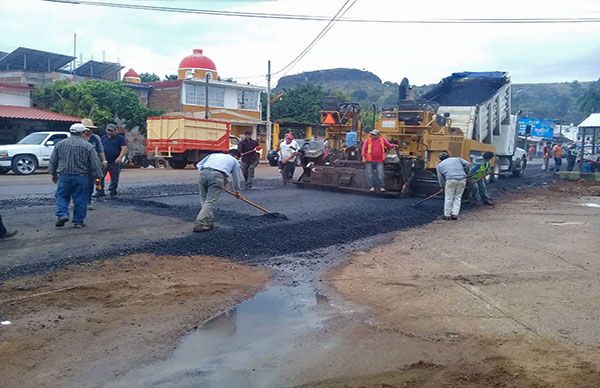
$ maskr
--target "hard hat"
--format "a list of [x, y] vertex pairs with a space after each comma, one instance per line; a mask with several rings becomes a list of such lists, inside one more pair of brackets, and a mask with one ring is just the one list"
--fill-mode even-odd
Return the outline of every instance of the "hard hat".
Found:
[[97, 127], [96, 125], [95, 127], [92, 120], [88, 118], [84, 118], [83, 120], [82, 118], [81, 124], [82, 124], [87, 128], [92, 129], [96, 129]]
[[381, 133], [377, 130], [373, 130], [369, 133], [372, 135], [376, 135], [379, 136], [380, 134]]
[[80, 123], [74, 123], [70, 128], [70, 132], [75, 133], [81, 133], [87, 130], [86, 126]]
[[450, 155], [446, 152], [442, 152], [441, 154], [440, 152], [439, 159], [443, 161], [443, 160], [447, 159]]
[[109, 124], [107, 125], [106, 126], [106, 130], [111, 131], [117, 131], [117, 126], [114, 124]]

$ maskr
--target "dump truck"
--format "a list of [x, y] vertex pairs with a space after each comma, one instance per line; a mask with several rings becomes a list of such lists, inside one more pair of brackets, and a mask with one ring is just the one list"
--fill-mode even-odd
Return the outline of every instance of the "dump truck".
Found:
[[147, 118], [147, 134], [146, 151], [156, 158], [165, 158], [172, 168], [183, 169], [188, 164], [194, 164], [210, 153], [219, 152], [227, 152], [231, 147], [231, 126], [228, 122], [182, 116], [156, 116]]
[[492, 181], [501, 173], [511, 173], [515, 176], [521, 176], [527, 165], [526, 151], [515, 146], [518, 134], [517, 127], [517, 115], [511, 113], [511, 81], [506, 72], [459, 72], [445, 78], [431, 90], [422, 96], [422, 99], [438, 104], [437, 113], [448, 116], [452, 119], [452, 126], [459, 128], [465, 134], [466, 138], [494, 146], [497, 162], [490, 177]]
[[[386, 195], [429, 195], [439, 190], [435, 168], [439, 161], [439, 155], [444, 152], [470, 160], [475, 160], [489, 150], [499, 156], [491, 162], [492, 170], [488, 176], [489, 181], [502, 170], [510, 171], [517, 175], [525, 168], [525, 156], [515, 148], [516, 126], [516, 117], [510, 114], [510, 81], [504, 72], [488, 76], [461, 73], [445, 79], [421, 99], [406, 98], [410, 95], [408, 80], [404, 79], [399, 86], [397, 107], [382, 110], [374, 126], [387, 140], [397, 145], [397, 149], [388, 151], [384, 165]], [[330, 98], [323, 102], [321, 121], [327, 128], [326, 132], [328, 152], [322, 163], [315, 162], [303, 163], [303, 172], [297, 183], [305, 185], [320, 186], [361, 191], [367, 191], [366, 176], [358, 147], [349, 150], [344, 143], [345, 135], [351, 130], [357, 130], [361, 142], [366, 135], [363, 131], [360, 110], [356, 104], [339, 103]], [[453, 114], [457, 115], [455, 123]]]

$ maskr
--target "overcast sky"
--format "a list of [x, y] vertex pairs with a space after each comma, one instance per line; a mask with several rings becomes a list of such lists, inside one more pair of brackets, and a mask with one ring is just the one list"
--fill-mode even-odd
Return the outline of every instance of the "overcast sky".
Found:
[[[92, 57], [101, 60], [104, 52], [108, 61], [116, 61], [139, 72], [154, 72], [161, 76], [176, 73], [180, 59], [200, 47], [215, 63], [222, 78], [260, 75], [266, 73], [266, 60], [271, 59], [274, 72], [287, 64], [325, 27], [326, 21], [269, 20], [144, 11], [52, 3], [39, 0], [0, 0], [0, 51], [9, 51], [20, 46], [68, 54], [73, 53], [73, 33], [78, 33], [77, 56], [82, 53], [85, 61]], [[338, 22], [329, 32], [288, 74], [328, 68], [343, 67], [369, 70], [385, 81], [399, 82], [405, 76], [414, 84], [434, 83], [455, 71], [508, 71], [515, 83], [532, 82], [588, 81], [600, 78], [600, 23], [557, 24], [376, 24]], [[600, 17], [600, 0], [506, 0], [502, 1], [464, 0], [358, 0], [345, 17], [388, 19], [477, 18]], [[206, 9], [333, 16], [345, 1], [339, 0], [212, 1], [175, 0], [167, 1], [105, 0], [115, 2]], [[240, 79], [264, 86], [264, 78]]]

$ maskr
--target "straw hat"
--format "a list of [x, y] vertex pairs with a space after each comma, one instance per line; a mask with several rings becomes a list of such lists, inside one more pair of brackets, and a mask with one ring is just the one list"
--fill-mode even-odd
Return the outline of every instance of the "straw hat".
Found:
[[90, 129], [94, 129], [98, 128], [96, 125], [95, 127], [92, 120], [88, 118], [84, 118], [83, 120], [82, 118], [81, 124], [83, 124], [86, 128]]

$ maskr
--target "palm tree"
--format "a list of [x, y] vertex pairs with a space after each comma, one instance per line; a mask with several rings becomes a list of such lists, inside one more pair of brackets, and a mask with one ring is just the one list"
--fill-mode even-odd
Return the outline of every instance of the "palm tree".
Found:
[[598, 81], [593, 84], [590, 87], [586, 92], [579, 97], [577, 101], [580, 106], [580, 110], [585, 113], [591, 114], [600, 112], [600, 81]]

